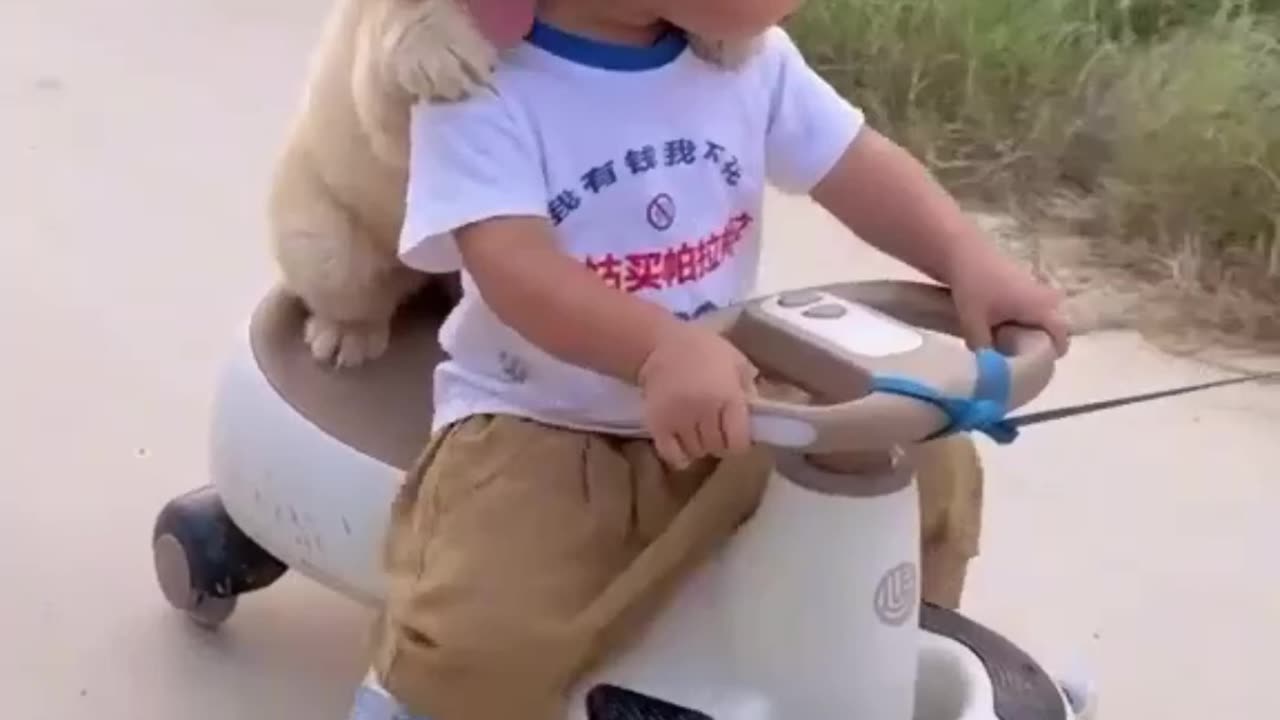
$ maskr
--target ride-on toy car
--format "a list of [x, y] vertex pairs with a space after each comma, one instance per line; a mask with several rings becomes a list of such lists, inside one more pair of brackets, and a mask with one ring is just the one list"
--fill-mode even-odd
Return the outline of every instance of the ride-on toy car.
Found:
[[[568, 719], [675, 718], [734, 720], [1073, 720], [1086, 711], [1084, 699], [1060, 688], [1034, 660], [997, 634], [956, 613], [919, 603], [919, 509], [910, 446], [940, 432], [986, 429], [997, 435], [1004, 412], [1028, 402], [1049, 383], [1056, 356], [1048, 336], [1037, 330], [1009, 327], [997, 332], [998, 351], [971, 352], [955, 339], [957, 325], [949, 292], [936, 286], [901, 282], [844, 283], [772, 295], [704, 316], [768, 374], [802, 388], [814, 399], [811, 405], [759, 400], [753, 404], [753, 436], [778, 449], [777, 467], [758, 510], [723, 551], [698, 570], [638, 641], [586, 679], [574, 692]], [[277, 291], [259, 304], [221, 378], [212, 427], [212, 484], [172, 500], [160, 513], [152, 535], [156, 569], [166, 599], [201, 625], [215, 626], [227, 619], [240, 595], [266, 587], [290, 568], [364, 603], [376, 605], [385, 591], [378, 563], [385, 523], [403, 471], [421, 449], [430, 425], [432, 367], [442, 358], [435, 336], [449, 303], [428, 296], [401, 312], [388, 356], [358, 371], [339, 374], [317, 366], [300, 340], [304, 312], [295, 300]]]

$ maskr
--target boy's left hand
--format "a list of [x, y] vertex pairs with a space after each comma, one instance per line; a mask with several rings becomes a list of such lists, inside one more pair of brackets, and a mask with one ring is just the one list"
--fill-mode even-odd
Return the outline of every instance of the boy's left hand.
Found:
[[1058, 291], [1043, 283], [1011, 260], [997, 253], [992, 253], [981, 258], [971, 258], [954, 269], [950, 281], [952, 293], [966, 341], [974, 349], [993, 346], [993, 328], [1009, 322], [1043, 329], [1049, 333], [1060, 356], [1067, 352], [1069, 345], [1069, 329], [1061, 308], [1062, 296]]

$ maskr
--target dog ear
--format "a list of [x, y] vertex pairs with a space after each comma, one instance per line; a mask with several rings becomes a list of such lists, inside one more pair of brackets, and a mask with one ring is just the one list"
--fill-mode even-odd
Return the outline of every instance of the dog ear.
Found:
[[533, 25], [536, 0], [458, 0], [467, 9], [481, 34], [497, 48], [507, 48], [516, 45], [528, 34]]

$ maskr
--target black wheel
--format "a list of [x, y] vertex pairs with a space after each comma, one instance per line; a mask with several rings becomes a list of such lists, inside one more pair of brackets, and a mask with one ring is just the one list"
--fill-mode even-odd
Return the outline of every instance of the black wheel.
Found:
[[950, 638], [968, 647], [984, 665], [991, 680], [995, 696], [995, 715], [1003, 720], [1069, 720], [1056, 683], [1033, 658], [998, 633], [954, 611], [924, 602], [920, 609], [920, 625], [922, 629]]
[[160, 589], [169, 603], [186, 614], [197, 625], [210, 629], [216, 628], [228, 619], [235, 609], [239, 595], [266, 587], [285, 574], [287, 567], [247, 537], [230, 518], [214, 488], [206, 486], [171, 500], [158, 515], [152, 537], [153, 559]]

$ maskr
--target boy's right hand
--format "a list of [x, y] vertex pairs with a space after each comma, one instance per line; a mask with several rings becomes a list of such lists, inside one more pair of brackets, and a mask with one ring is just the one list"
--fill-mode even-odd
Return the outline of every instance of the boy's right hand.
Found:
[[748, 400], [755, 391], [755, 381], [758, 371], [742, 353], [721, 335], [698, 325], [676, 322], [661, 335], [639, 372], [638, 382], [644, 398], [646, 422], [659, 456], [675, 469], [684, 469], [694, 461], [707, 456], [720, 457], [746, 451], [751, 445]]

